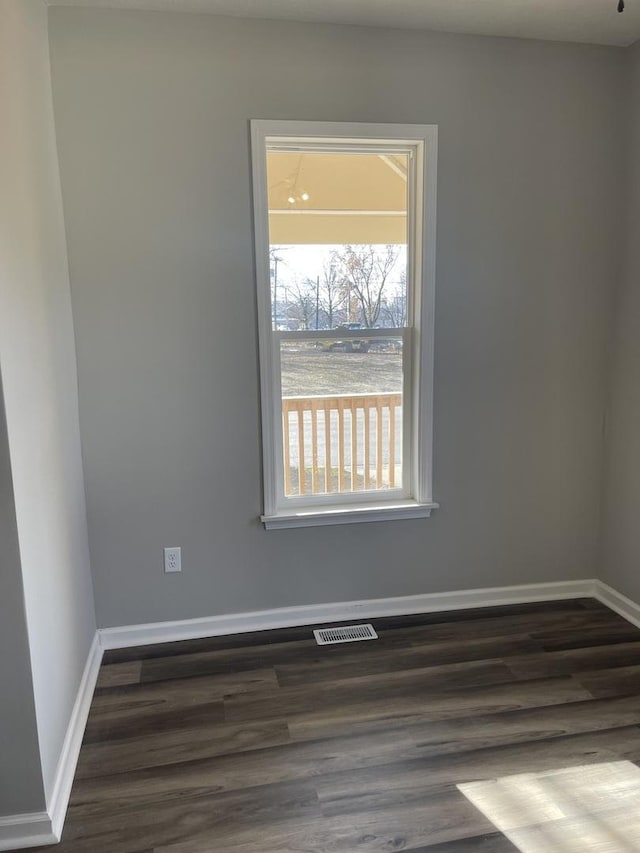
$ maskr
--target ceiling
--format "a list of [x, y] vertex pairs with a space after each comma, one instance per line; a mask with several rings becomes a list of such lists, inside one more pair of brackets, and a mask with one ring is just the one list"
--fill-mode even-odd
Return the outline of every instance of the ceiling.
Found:
[[371, 153], [336, 153], [267, 151], [267, 173], [270, 244], [405, 244], [407, 239], [407, 156]]
[[616, 13], [617, 0], [45, 0], [51, 5], [119, 8], [195, 12], [243, 17], [432, 30], [450, 32], [627, 46], [640, 39], [640, 0], [625, 0], [627, 9], [621, 14]]

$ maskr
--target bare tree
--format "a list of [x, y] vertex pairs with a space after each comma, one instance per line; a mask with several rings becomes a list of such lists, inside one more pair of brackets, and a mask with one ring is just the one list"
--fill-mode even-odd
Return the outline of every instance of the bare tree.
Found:
[[362, 245], [358, 246], [346, 245], [342, 251], [333, 253], [348, 300], [354, 294], [359, 304], [363, 325], [368, 328], [374, 327], [378, 321], [382, 308], [384, 291], [390, 274], [398, 259], [399, 251], [394, 245], [386, 245], [383, 249], [372, 245]]
[[406, 272], [403, 270], [400, 275], [399, 286], [398, 291], [391, 295], [386, 295], [383, 299], [381, 310], [381, 316], [383, 319], [384, 325], [393, 328], [401, 328], [406, 325], [407, 305], [407, 297]]
[[332, 329], [336, 322], [338, 312], [344, 307], [347, 296], [341, 273], [341, 264], [336, 252], [332, 252], [329, 258], [324, 262], [322, 274], [320, 277], [318, 290], [319, 304], [325, 318], [327, 327]]
[[296, 280], [289, 284], [288, 291], [288, 316], [298, 322], [300, 329], [307, 330], [312, 328], [312, 319], [314, 318], [316, 309], [316, 283], [307, 278], [302, 281]]

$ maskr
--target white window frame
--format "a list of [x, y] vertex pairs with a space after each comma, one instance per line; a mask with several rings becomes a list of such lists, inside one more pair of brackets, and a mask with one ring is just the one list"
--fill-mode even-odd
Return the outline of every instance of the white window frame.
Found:
[[[438, 506], [432, 496], [433, 379], [436, 230], [437, 125], [419, 125], [253, 120], [251, 124], [254, 215], [261, 393], [264, 493], [264, 512], [261, 519], [267, 529], [426, 517]], [[409, 153], [410, 169], [407, 224], [409, 249], [407, 279], [410, 284], [408, 314], [413, 320], [403, 332], [403, 487], [398, 489], [323, 495], [284, 496], [282, 408], [280, 366], [280, 341], [289, 338], [345, 338], [350, 332], [336, 330], [280, 332], [272, 328], [266, 145], [276, 145], [281, 149], [341, 151], [383, 151], [385, 146], [393, 152], [403, 148]], [[367, 337], [382, 333], [388, 338], [388, 330], [366, 330]], [[351, 332], [353, 338], [363, 338], [363, 330]]]

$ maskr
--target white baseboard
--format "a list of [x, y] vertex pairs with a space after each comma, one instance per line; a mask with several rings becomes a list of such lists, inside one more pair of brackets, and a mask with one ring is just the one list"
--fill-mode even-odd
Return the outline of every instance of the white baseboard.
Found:
[[60, 757], [47, 812], [0, 817], [0, 851], [16, 850], [28, 847], [53, 844], [60, 840], [78, 758], [95, 686], [104, 650], [141, 645], [306, 625], [414, 614], [588, 597], [595, 597], [640, 627], [640, 607], [598, 580], [586, 579], [582, 580], [477, 589], [397, 597], [300, 606], [183, 620], [106, 628], [97, 631], [90, 649]]
[[96, 631], [87, 659], [70, 718], [58, 763], [52, 791], [46, 812], [0, 817], [0, 852], [54, 844], [60, 841], [77, 763], [92, 699], [103, 654], [99, 632]]
[[0, 851], [11, 851], [36, 846], [40, 846], [57, 843], [60, 839], [53, 831], [51, 818], [47, 812], [38, 812], [36, 813], [21, 814], [10, 816], [0, 817]]
[[390, 616], [424, 613], [594, 596], [596, 580], [583, 580], [478, 589], [450, 592], [301, 606], [183, 620], [104, 628], [99, 630], [102, 648], [111, 649], [265, 630], [279, 628]]
[[630, 599], [606, 584], [598, 580], [595, 585], [595, 590], [594, 597], [637, 627], [640, 627], [640, 606]]
[[47, 812], [0, 817], [0, 852], [52, 844], [60, 840], [80, 749], [104, 649], [110, 649], [289, 627], [413, 614], [590, 597], [597, 599], [635, 625], [640, 627], [640, 606], [598, 579], [581, 580], [478, 589], [397, 597], [300, 606], [183, 620], [105, 628], [97, 631], [90, 649], [62, 749]]
[[103, 651], [100, 642], [99, 632], [96, 631], [87, 659], [63, 744], [48, 808], [53, 833], [58, 841], [61, 837], [77, 763], [102, 658]]

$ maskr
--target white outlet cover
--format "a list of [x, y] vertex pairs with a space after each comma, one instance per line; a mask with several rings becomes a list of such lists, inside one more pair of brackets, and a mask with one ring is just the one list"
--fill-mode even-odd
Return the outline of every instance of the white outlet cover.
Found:
[[164, 567], [165, 573], [177, 573], [181, 572], [181, 547], [169, 547], [164, 549]]

